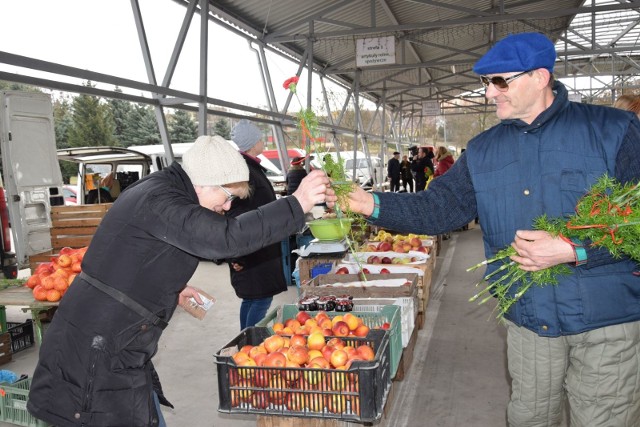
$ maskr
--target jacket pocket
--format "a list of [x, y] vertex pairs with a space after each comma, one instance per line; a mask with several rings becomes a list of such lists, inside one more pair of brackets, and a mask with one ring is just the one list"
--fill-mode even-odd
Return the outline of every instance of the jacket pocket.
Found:
[[154, 325], [144, 318], [117, 334], [114, 339], [114, 352], [111, 361], [111, 369], [114, 370], [142, 368], [150, 358], [157, 352], [157, 343], [162, 333], [162, 329]]
[[[609, 324], [632, 318], [640, 318], [640, 279], [632, 275], [630, 270], [625, 273], [613, 273], [609, 271], [600, 272], [596, 274], [580, 274], [579, 283], [583, 306], [583, 316], [586, 324]], [[623, 263], [611, 264], [618, 265]]]

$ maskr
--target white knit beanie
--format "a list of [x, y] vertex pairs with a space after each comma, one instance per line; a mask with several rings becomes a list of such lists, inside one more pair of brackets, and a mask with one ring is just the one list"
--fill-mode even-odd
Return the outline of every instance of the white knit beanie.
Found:
[[182, 161], [183, 168], [189, 177], [193, 185], [206, 186], [222, 185], [239, 182], [245, 182], [249, 180], [249, 171], [243, 156], [226, 140], [220, 136], [209, 136], [205, 135], [197, 138], [192, 147], [183, 154]]
[[239, 150], [245, 152], [249, 150], [259, 142], [262, 138], [262, 134], [259, 128], [248, 120], [242, 119], [236, 124], [231, 133], [231, 138], [237, 145]]

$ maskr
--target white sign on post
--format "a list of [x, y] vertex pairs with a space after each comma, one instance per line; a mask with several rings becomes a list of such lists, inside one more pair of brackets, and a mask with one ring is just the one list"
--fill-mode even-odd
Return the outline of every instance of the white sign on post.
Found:
[[569, 93], [568, 96], [569, 101], [574, 102], [581, 103], [582, 101], [582, 97], [580, 93], [575, 92], [573, 93]]
[[386, 37], [369, 38], [363, 39], [358, 39], [356, 45], [356, 67], [362, 67], [396, 63], [395, 52], [395, 40], [394, 36], [388, 36]]
[[440, 105], [438, 101], [424, 101], [422, 111], [423, 115], [428, 116], [436, 116], [441, 114], [440, 107]]

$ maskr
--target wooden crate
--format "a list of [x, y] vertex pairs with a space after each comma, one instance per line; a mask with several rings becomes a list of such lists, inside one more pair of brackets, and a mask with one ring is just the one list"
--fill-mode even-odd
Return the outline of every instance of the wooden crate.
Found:
[[98, 204], [67, 206], [53, 206], [51, 209], [52, 227], [50, 231], [51, 236], [52, 250], [47, 252], [30, 256], [30, 265], [32, 272], [39, 263], [49, 262], [51, 257], [57, 255], [63, 247], [78, 248], [88, 246], [96, 230], [106, 213], [112, 205], [112, 202], [107, 204]]

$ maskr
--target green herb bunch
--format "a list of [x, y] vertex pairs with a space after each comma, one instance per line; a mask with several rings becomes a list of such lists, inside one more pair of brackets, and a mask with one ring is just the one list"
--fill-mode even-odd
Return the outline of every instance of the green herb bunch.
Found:
[[[331, 156], [325, 156], [325, 158], [319, 160], [322, 169], [331, 180], [331, 186], [335, 193], [338, 200], [335, 206], [336, 213], [338, 218], [349, 218], [356, 227], [352, 226], [347, 241], [351, 252], [355, 253], [355, 242], [361, 239], [365, 229], [366, 223], [363, 215], [353, 212], [349, 207], [348, 199], [349, 195], [355, 188], [355, 183], [348, 180], [346, 174], [343, 162], [339, 161], [335, 162]], [[297, 115], [298, 121], [298, 126], [304, 136], [308, 138], [313, 146], [314, 152], [318, 152], [316, 145], [317, 138], [316, 135], [318, 128], [318, 118], [314, 111], [310, 109], [303, 108], [297, 93], [297, 86], [299, 78], [296, 76], [284, 80], [283, 87], [293, 93], [300, 104], [301, 108]]]
[[[606, 248], [614, 258], [627, 257], [640, 263], [640, 188], [638, 183], [622, 185], [612, 178], [605, 175], [598, 180], [578, 203], [575, 209], [575, 213], [568, 218], [558, 218], [550, 219], [545, 215], [539, 217], [534, 220], [533, 229], [546, 231], [553, 236], [558, 236], [573, 245], [572, 238], [582, 242], [590, 242], [590, 246]], [[546, 269], [533, 272], [523, 271], [510, 257], [518, 253], [510, 246], [497, 253], [494, 257], [467, 269], [471, 271], [488, 264], [495, 262], [503, 263], [498, 269], [484, 277], [483, 281], [476, 284], [477, 287], [484, 281], [488, 282], [485, 288], [470, 298], [470, 302], [478, 300], [480, 305], [496, 296], [498, 302], [496, 309], [498, 318], [502, 318], [524, 293], [534, 286], [558, 285], [560, 276], [572, 274], [572, 270], [567, 264], [559, 264]]]

